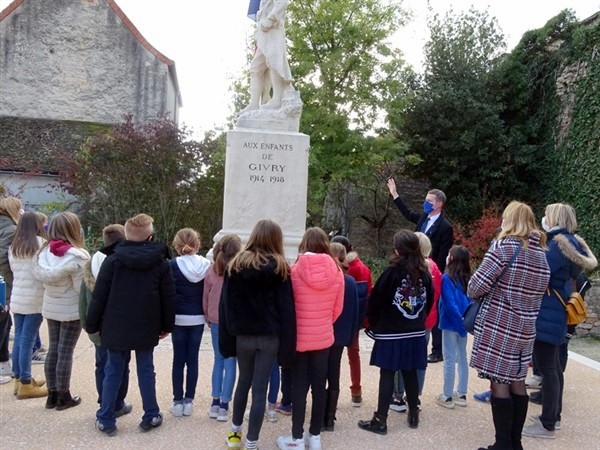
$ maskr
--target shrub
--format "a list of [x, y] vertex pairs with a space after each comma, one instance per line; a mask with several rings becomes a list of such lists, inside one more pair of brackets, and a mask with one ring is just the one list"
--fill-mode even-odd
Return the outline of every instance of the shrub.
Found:
[[474, 271], [481, 262], [492, 241], [497, 233], [502, 221], [501, 215], [495, 207], [484, 209], [482, 217], [471, 223], [463, 226], [459, 224], [454, 225], [455, 244], [463, 245], [469, 250], [471, 257], [471, 265]]

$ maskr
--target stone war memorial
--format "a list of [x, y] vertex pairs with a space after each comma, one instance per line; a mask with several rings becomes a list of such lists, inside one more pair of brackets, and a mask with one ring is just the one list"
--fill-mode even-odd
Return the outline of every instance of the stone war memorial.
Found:
[[296, 259], [298, 246], [304, 233], [306, 220], [309, 137], [299, 132], [299, 124], [302, 107], [299, 92], [294, 90], [287, 55], [284, 23], [289, 0], [262, 0], [251, 2], [248, 15], [256, 21], [256, 50], [250, 65], [250, 101], [247, 107], [239, 114], [235, 128], [227, 132], [224, 197], [222, 228], [214, 237], [215, 243], [227, 234], [237, 234], [245, 244], [253, 227], [260, 219], [271, 219], [280, 224], [284, 234], [285, 257], [290, 262]]

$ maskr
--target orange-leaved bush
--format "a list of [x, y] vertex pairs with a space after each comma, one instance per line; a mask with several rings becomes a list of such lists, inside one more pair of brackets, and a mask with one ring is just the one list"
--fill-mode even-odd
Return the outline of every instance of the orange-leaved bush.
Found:
[[498, 208], [490, 207], [482, 211], [482, 217], [469, 224], [465, 225], [455, 224], [454, 228], [455, 244], [463, 245], [469, 250], [471, 257], [471, 266], [474, 271], [482, 260], [492, 241], [498, 233], [502, 220]]

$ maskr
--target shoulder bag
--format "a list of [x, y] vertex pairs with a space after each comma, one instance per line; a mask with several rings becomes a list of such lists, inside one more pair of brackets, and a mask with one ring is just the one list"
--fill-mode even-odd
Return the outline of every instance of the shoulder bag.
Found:
[[553, 288], [552, 289], [565, 308], [567, 317], [567, 325], [577, 325], [584, 321], [587, 315], [587, 311], [584, 299], [580, 293], [576, 291], [572, 292], [566, 302], [564, 301], [562, 297], [557, 290]]

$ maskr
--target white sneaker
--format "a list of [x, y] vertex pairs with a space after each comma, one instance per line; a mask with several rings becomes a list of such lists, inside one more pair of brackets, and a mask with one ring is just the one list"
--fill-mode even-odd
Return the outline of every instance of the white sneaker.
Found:
[[4, 362], [0, 362], [0, 376], [7, 376], [12, 377], [13, 373], [11, 367], [10, 361], [6, 361]]
[[265, 416], [268, 422], [273, 423], [277, 422], [278, 420], [277, 414], [276, 410], [267, 408], [265, 412]]
[[[534, 414], [529, 417], [531, 421], [535, 422], [540, 421], [540, 415], [538, 414]], [[561, 421], [556, 421], [555, 424], [555, 430], [561, 430]]]
[[453, 393], [452, 399], [454, 402], [456, 406], [466, 407], [467, 406], [467, 402], [466, 395], [459, 396], [458, 393]]
[[537, 375], [531, 375], [533, 376], [527, 378], [525, 382], [526, 387], [532, 389], [541, 389], [542, 377]]
[[38, 353], [40, 352], [35, 352], [32, 354], [32, 358], [31, 363], [34, 364], [45, 364], [46, 356], [43, 354]]
[[307, 445], [309, 450], [320, 450], [322, 449], [321, 444], [320, 435], [312, 435], [308, 432], [305, 432], [303, 438], [304, 440]]
[[184, 402], [182, 412], [184, 416], [191, 416], [193, 409], [193, 403], [191, 402]]
[[6, 384], [10, 382], [12, 378], [9, 376], [0, 376], [0, 385], [2, 384]]
[[208, 412], [209, 417], [215, 419], [218, 417], [219, 407], [219, 405], [211, 405]]
[[455, 403], [452, 397], [447, 397], [442, 393], [435, 397], [436, 403], [441, 406], [449, 409], [453, 409], [455, 407]]
[[218, 414], [216, 420], [220, 422], [225, 422], [228, 420], [229, 412], [229, 411], [230, 410], [219, 407]]
[[304, 440], [303, 438], [295, 439], [291, 436], [280, 436], [277, 440], [277, 445], [280, 450], [285, 450], [289, 449], [296, 450], [304, 450], [305, 446]]
[[174, 403], [170, 410], [173, 416], [178, 417], [182, 417], [183, 413], [184, 407], [183, 403]]
[[539, 420], [534, 422], [533, 421], [533, 425], [525, 426], [522, 431], [522, 435], [528, 437], [548, 439], [555, 439], [556, 435], [554, 430], [547, 430], [542, 424]]

